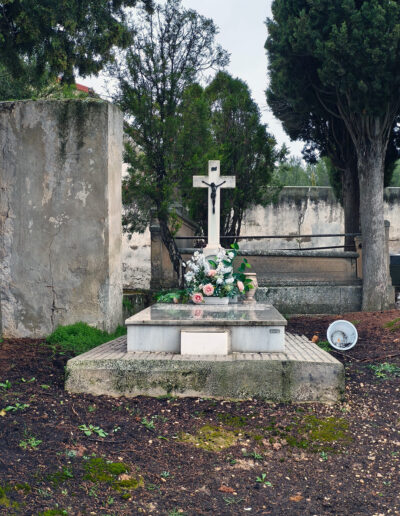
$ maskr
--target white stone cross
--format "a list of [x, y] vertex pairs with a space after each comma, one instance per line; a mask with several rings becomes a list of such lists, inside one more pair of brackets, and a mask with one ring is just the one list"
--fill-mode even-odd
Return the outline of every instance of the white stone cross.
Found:
[[235, 176], [220, 176], [220, 160], [213, 160], [208, 162], [208, 176], [193, 176], [193, 187], [197, 187], [208, 188], [208, 240], [207, 245], [203, 250], [205, 256], [216, 255], [221, 247], [220, 240], [220, 188], [235, 188], [236, 185]]

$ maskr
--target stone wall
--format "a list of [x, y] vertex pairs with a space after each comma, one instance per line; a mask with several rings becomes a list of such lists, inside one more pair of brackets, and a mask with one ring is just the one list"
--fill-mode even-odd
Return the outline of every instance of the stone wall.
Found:
[[[285, 235], [343, 233], [344, 229], [344, 219], [342, 206], [336, 200], [330, 187], [284, 187], [276, 204], [265, 207], [258, 206], [246, 212], [243, 223], [241, 235]], [[124, 249], [124, 286], [135, 288], [136, 278], [140, 276], [140, 282], [136, 288], [149, 288], [151, 276], [150, 251], [150, 235], [147, 231], [144, 235], [134, 234], [130, 240], [123, 244]], [[343, 245], [343, 238], [336, 237], [326, 238], [314, 238], [281, 239], [259, 240], [251, 239], [241, 240], [241, 249], [262, 251]], [[391, 222], [389, 244], [390, 254], [400, 254], [400, 188], [386, 188], [385, 193], [385, 219]], [[140, 263], [140, 269], [137, 268]]]
[[[285, 187], [281, 192], [278, 203], [264, 207], [258, 206], [246, 212], [242, 227], [241, 235], [288, 235], [335, 234], [344, 232], [344, 215], [342, 205], [335, 199], [332, 189], [328, 187]], [[334, 246], [344, 245], [343, 237], [321, 238], [298, 238], [294, 239], [246, 240], [242, 241], [241, 247], [251, 250], [256, 249], [266, 250]], [[386, 188], [385, 193], [385, 219], [390, 222], [390, 239], [389, 243], [390, 253], [395, 254], [400, 253], [400, 188]]]
[[122, 319], [121, 244], [121, 185], [122, 115], [117, 108], [105, 102], [70, 100], [66, 101], [29, 101], [0, 103], [0, 150], [2, 158], [0, 165], [0, 276], [1, 286], [0, 313], [1, 329], [4, 336], [44, 336], [61, 324], [69, 324], [81, 320], [105, 330], [112, 330]]

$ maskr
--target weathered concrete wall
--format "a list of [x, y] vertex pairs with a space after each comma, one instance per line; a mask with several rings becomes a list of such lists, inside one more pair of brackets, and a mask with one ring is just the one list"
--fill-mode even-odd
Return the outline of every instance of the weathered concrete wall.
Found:
[[69, 100], [65, 101], [33, 101], [0, 103], [0, 150], [2, 157], [0, 164], [0, 274], [1, 286], [0, 317], [3, 336], [44, 336], [60, 324], [68, 324], [81, 320], [109, 331], [122, 321], [121, 245], [121, 184], [122, 116], [117, 108], [104, 102]]
[[[282, 191], [277, 204], [264, 207], [258, 206], [246, 212], [242, 228], [241, 235], [285, 235], [343, 233], [344, 229], [344, 218], [342, 206], [336, 200], [330, 187], [285, 187]], [[149, 288], [151, 275], [150, 252], [150, 235], [147, 231], [144, 235], [134, 234], [130, 240], [123, 243], [124, 253], [124, 286], [131, 288]], [[240, 245], [243, 249], [250, 250], [296, 249], [301, 248], [343, 245], [343, 238], [338, 237], [324, 238], [298, 239], [242, 240]], [[390, 253], [395, 254], [400, 253], [400, 188], [386, 188], [385, 193], [385, 219], [391, 223], [389, 245]]]
[[[258, 206], [246, 212], [242, 227], [241, 235], [288, 235], [335, 234], [344, 232], [344, 215], [342, 205], [335, 199], [332, 189], [328, 187], [285, 187], [280, 194], [278, 203], [264, 207]], [[264, 250], [273, 249], [318, 247], [343, 245], [343, 238], [339, 237], [317, 238], [255, 240], [243, 240], [241, 246], [246, 249], [257, 249]], [[386, 188], [385, 193], [385, 219], [390, 222], [390, 240], [389, 244], [390, 252], [394, 254], [400, 253], [400, 188]]]

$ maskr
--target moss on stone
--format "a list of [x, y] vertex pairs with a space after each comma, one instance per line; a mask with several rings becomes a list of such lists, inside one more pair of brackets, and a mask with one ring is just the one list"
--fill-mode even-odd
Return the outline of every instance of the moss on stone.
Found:
[[209, 425], [204, 425], [194, 435], [187, 433], [180, 434], [179, 441], [189, 443], [195, 445], [195, 446], [208, 451], [217, 452], [230, 447], [236, 444], [238, 437], [235, 432], [227, 430], [223, 428]]

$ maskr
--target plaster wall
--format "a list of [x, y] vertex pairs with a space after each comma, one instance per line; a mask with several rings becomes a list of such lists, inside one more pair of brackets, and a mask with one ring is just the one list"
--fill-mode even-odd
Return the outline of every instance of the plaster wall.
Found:
[[0, 150], [2, 157], [0, 164], [0, 315], [1, 329], [4, 336], [42, 336], [48, 334], [61, 324], [69, 324], [80, 320], [106, 330], [112, 330], [122, 320], [121, 241], [121, 173], [122, 151], [122, 115], [117, 108], [104, 102], [69, 100], [65, 101], [25, 101], [0, 103]]

